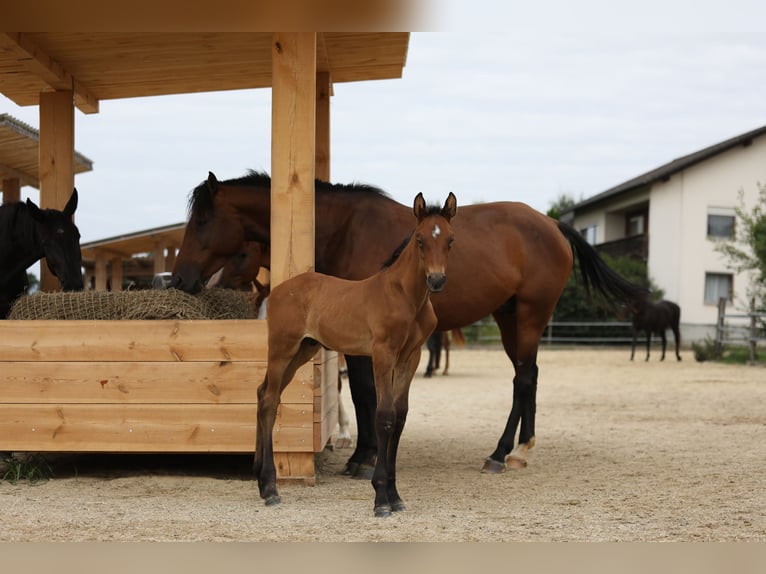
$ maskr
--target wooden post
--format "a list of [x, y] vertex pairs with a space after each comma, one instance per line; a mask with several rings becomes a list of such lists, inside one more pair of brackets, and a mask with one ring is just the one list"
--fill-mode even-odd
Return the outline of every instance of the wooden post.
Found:
[[118, 255], [111, 258], [110, 262], [111, 270], [111, 291], [121, 291], [122, 289], [123, 274], [122, 257]]
[[750, 302], [750, 307], [749, 311], [750, 319], [749, 346], [749, 356], [750, 364], [755, 364], [756, 358], [756, 336], [757, 332], [756, 323], [756, 313], [755, 298], [753, 297]]
[[330, 136], [330, 103], [331, 81], [330, 72], [318, 72], [316, 75], [316, 137], [315, 166], [316, 178], [325, 181], [330, 181], [330, 154], [331, 145]]
[[292, 276], [314, 269], [314, 202], [316, 111], [316, 33], [274, 33], [272, 39], [272, 161], [271, 218], [271, 275], [272, 287]]
[[16, 202], [20, 201], [20, 182], [19, 178], [11, 178], [2, 180], [3, 203]]
[[107, 255], [100, 252], [96, 254], [94, 270], [95, 280], [94, 289], [97, 291], [107, 291]]
[[[74, 185], [74, 100], [72, 91], [41, 92], [39, 109], [40, 119], [39, 170], [40, 192], [40, 208], [63, 209], [71, 195]], [[51, 291], [60, 289], [59, 281], [49, 270], [45, 264], [41, 263], [41, 272], [40, 285], [42, 291]]]
[[[271, 287], [293, 276], [314, 269], [314, 203], [316, 112], [316, 33], [274, 33], [272, 37], [272, 116], [271, 237]], [[275, 462], [279, 476], [303, 477], [308, 484], [315, 481], [313, 443], [306, 452], [275, 452]]]
[[165, 242], [160, 240], [155, 243], [155, 247], [153, 257], [153, 261], [154, 273], [157, 274], [166, 271], [165, 250]]

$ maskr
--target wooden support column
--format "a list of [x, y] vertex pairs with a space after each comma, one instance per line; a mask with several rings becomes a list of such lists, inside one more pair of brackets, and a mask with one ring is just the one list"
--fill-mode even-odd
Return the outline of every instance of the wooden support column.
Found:
[[330, 110], [331, 80], [329, 72], [318, 72], [316, 76], [316, 145], [315, 155], [316, 161], [315, 168], [316, 178], [325, 181], [330, 181], [330, 151], [331, 147], [330, 136]]
[[314, 206], [316, 86], [316, 33], [274, 33], [272, 39], [272, 117], [271, 260], [271, 279], [273, 287], [290, 277], [314, 268]]
[[16, 202], [20, 201], [20, 182], [19, 178], [10, 178], [2, 180], [3, 203]]
[[[314, 268], [314, 210], [316, 91], [316, 33], [274, 33], [272, 37], [272, 112], [271, 209], [271, 288], [291, 277]], [[310, 484], [315, 481], [313, 445], [306, 445], [307, 450], [298, 452], [277, 452], [274, 457], [278, 476], [301, 478]]]
[[94, 270], [95, 280], [94, 289], [97, 291], [107, 291], [107, 255], [104, 253], [97, 253], [96, 256]]
[[157, 274], [166, 271], [165, 250], [165, 242], [163, 241], [156, 242], [153, 256], [154, 274]]
[[[39, 109], [40, 119], [39, 170], [40, 192], [40, 208], [63, 209], [71, 195], [74, 185], [74, 100], [72, 91], [41, 92]], [[41, 263], [41, 274], [40, 283], [42, 291], [52, 291], [60, 289], [59, 281], [50, 271], [45, 264]]]
[[115, 256], [110, 259], [111, 273], [111, 291], [122, 291], [123, 271], [123, 267], [122, 262], [123, 260], [121, 256]]
[[176, 258], [178, 249], [174, 246], [169, 246], [167, 250], [166, 262], [165, 269], [167, 271], [172, 271], [175, 265]]

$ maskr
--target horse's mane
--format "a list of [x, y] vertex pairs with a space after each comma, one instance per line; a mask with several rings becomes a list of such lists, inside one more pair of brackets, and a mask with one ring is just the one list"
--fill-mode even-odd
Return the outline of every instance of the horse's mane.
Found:
[[[344, 184], [334, 184], [316, 178], [315, 183], [315, 192], [323, 193], [365, 194], [388, 198], [390, 197], [386, 192], [379, 188], [371, 185], [358, 183]], [[271, 181], [270, 177], [267, 173], [250, 170], [242, 177], [220, 181], [222, 185], [236, 186], [265, 187], [270, 189]], [[209, 192], [206, 181], [202, 181], [191, 193], [188, 206], [189, 212], [195, 209], [204, 211], [212, 209], [213, 205]]]
[[36, 243], [35, 230], [34, 225], [16, 225], [17, 221], [21, 218], [25, 221], [31, 220], [26, 204], [22, 202], [10, 202], [0, 206], [0, 256], [5, 257], [10, 253], [13, 245], [32, 245]]

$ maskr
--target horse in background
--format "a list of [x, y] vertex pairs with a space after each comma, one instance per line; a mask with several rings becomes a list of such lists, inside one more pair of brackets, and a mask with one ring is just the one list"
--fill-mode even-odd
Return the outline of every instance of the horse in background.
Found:
[[429, 378], [433, 375], [434, 371], [438, 371], [440, 364], [441, 353], [444, 349], [445, 359], [445, 366], [442, 375], [447, 375], [449, 370], [449, 357], [451, 344], [453, 343], [458, 346], [462, 346], [466, 343], [461, 328], [455, 328], [448, 332], [443, 332], [435, 331], [427, 340], [426, 347], [429, 353], [429, 358], [424, 376]]
[[398, 447], [407, 416], [409, 388], [419, 362], [422, 345], [438, 324], [429, 294], [442, 291], [447, 283], [447, 258], [454, 239], [450, 222], [457, 212], [456, 198], [451, 192], [442, 208], [427, 208], [423, 195], [419, 193], [414, 200], [413, 211], [417, 221], [417, 227], [394, 253], [388, 266], [367, 279], [354, 281], [314, 272], [302, 273], [280, 284], [271, 291], [268, 316], [268, 357], [267, 376], [258, 389], [257, 435], [254, 467], [261, 496], [269, 506], [281, 502], [277, 491], [272, 436], [281, 394], [300, 366], [309, 361], [321, 346], [346, 354], [371, 357], [378, 400], [374, 420], [379, 449], [372, 480], [375, 492], [374, 513], [379, 518], [406, 509], [396, 487], [396, 462]]
[[10, 202], [0, 206], [0, 319], [5, 319], [14, 301], [25, 293], [28, 287], [26, 269], [44, 257], [49, 269], [59, 280], [64, 291], [83, 290], [82, 258], [79, 240], [81, 235], [72, 220], [79, 199], [75, 188], [63, 211], [52, 209], [42, 209], [29, 199], [24, 202]]
[[629, 308], [632, 318], [632, 339], [630, 360], [633, 361], [638, 332], [646, 331], [646, 361], [649, 360], [652, 335], [655, 334], [661, 337], [662, 345], [661, 362], [665, 359], [667, 341], [666, 336], [666, 330], [671, 329], [674, 335], [675, 343], [675, 353], [678, 361], [682, 361], [679, 353], [680, 339], [680, 308], [676, 303], [665, 300], [654, 303], [647, 297], [637, 299]]

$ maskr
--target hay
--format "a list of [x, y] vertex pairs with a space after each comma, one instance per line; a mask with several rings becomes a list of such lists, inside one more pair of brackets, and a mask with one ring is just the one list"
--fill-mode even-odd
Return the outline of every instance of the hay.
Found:
[[7, 319], [24, 320], [150, 320], [173, 319], [189, 320], [196, 319], [255, 319], [258, 311], [253, 307], [254, 299], [247, 293], [226, 289], [206, 289], [198, 296], [193, 296], [176, 289], [106, 292], [96, 291], [38, 293], [20, 298], [15, 302]]

